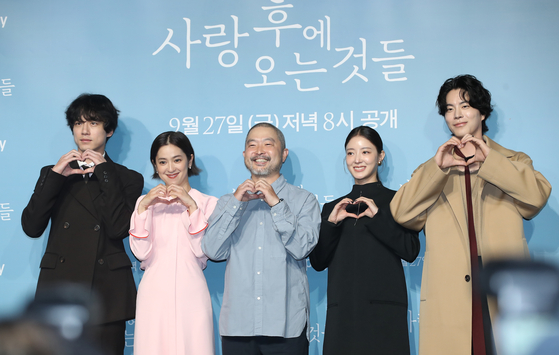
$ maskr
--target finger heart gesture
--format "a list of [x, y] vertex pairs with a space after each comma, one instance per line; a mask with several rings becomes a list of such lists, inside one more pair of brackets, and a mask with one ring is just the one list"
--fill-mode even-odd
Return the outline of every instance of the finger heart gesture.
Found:
[[490, 151], [490, 149], [487, 145], [483, 139], [480, 139], [468, 134], [463, 137], [461, 141], [462, 145], [461, 150], [464, 155], [468, 158], [466, 164], [468, 165], [473, 164], [479, 162], [484, 162]]
[[[474, 137], [468, 134], [461, 139], [456, 138], [458, 137], [453, 137], [439, 147], [435, 156], [435, 163], [442, 169], [457, 166], [465, 166], [484, 161], [489, 153], [490, 149], [482, 139]], [[459, 150], [468, 159], [462, 158], [455, 152]]]
[[172, 202], [179, 202], [186, 206], [191, 214], [197, 209], [197, 204], [183, 187], [178, 185], [170, 185], [166, 186], [161, 183], [150, 190], [147, 195], [143, 198], [138, 207], [138, 213], [141, 213], [156, 201], [169, 203]]
[[237, 189], [234, 193], [235, 198], [240, 201], [248, 201], [260, 198], [262, 197], [262, 193], [255, 187], [255, 183], [249, 179], [244, 181], [241, 185], [239, 185]]
[[184, 187], [177, 185], [172, 184], [166, 187], [166, 192], [167, 198], [171, 201], [176, 200], [180, 202], [187, 207], [190, 213], [194, 212], [197, 208], [197, 204], [188, 193]]
[[360, 196], [357, 200], [353, 200], [349, 198], [345, 198], [338, 202], [332, 211], [328, 219], [332, 223], [336, 224], [348, 217], [352, 218], [359, 219], [366, 216], [371, 218], [378, 212], [378, 208], [372, 199]]
[[93, 166], [84, 166], [84, 169], [80, 168], [81, 167], [74, 168], [70, 166], [70, 163], [74, 161], [85, 161], [86, 159], [83, 154], [74, 149], [62, 156], [57, 163], [53, 166], [52, 170], [57, 173], [67, 177], [67, 176], [76, 174], [80, 174], [93, 173], [95, 166], [95, 162], [93, 162]]
[[359, 214], [358, 212], [357, 217], [357, 218], [366, 217], [364, 216], [371, 218], [375, 216], [378, 211], [378, 208], [372, 199], [370, 199], [362, 196], [360, 197], [354, 201], [354, 204], [358, 205]]

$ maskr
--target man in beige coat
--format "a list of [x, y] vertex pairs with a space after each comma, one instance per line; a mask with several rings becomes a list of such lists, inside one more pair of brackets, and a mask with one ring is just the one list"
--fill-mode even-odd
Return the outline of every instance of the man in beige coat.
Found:
[[[530, 219], [537, 215], [546, 203], [552, 188], [540, 172], [534, 170], [530, 157], [523, 153], [506, 149], [484, 135], [487, 130], [486, 122], [492, 110], [491, 95], [476, 78], [470, 75], [461, 75], [447, 80], [441, 88], [437, 102], [439, 112], [444, 118], [453, 136], [437, 149], [435, 156], [417, 168], [412, 177], [396, 194], [391, 203], [391, 209], [396, 221], [405, 227], [414, 230], [425, 230], [426, 246], [420, 300], [419, 355], [472, 355], [472, 292], [470, 250], [464, 172], [466, 166], [470, 168], [473, 212], [478, 255], [483, 263], [500, 258], [530, 258], [523, 229], [523, 219]], [[491, 342], [491, 328], [488, 313], [494, 316], [495, 310], [492, 304], [487, 305], [486, 298], [482, 298], [487, 344], [487, 355], [493, 353]], [[459, 149], [468, 160], [456, 156], [455, 149]]]

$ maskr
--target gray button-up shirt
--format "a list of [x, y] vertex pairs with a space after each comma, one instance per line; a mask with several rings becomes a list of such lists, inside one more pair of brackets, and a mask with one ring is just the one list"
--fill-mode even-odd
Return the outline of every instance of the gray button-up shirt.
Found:
[[219, 323], [221, 336], [276, 336], [290, 338], [299, 336], [309, 321], [310, 296], [306, 270], [306, 258], [317, 243], [320, 224], [320, 210], [318, 202], [313, 194], [287, 183], [282, 174], [271, 186], [283, 201], [272, 207], [262, 200], [258, 199], [245, 202], [238, 201], [233, 194], [227, 194], [220, 198], [212, 215], [202, 243], [202, 249], [209, 258], [215, 260], [227, 260], [225, 275], [225, 288]]

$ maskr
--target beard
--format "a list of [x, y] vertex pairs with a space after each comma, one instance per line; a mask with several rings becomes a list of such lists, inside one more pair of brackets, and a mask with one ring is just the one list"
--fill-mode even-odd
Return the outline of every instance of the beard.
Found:
[[270, 163], [271, 159], [267, 156], [262, 155], [253, 157], [247, 161], [245, 159], [245, 164], [246, 168], [250, 171], [253, 176], [262, 177], [266, 177], [279, 172], [281, 168], [281, 161], [274, 165], [268, 165], [268, 167], [262, 168], [254, 167], [252, 164], [253, 161], [257, 159], [267, 159]]

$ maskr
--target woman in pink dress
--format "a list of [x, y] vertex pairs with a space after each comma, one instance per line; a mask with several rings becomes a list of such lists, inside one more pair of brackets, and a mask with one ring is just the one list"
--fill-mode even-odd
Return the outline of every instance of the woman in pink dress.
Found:
[[166, 132], [159, 135], [154, 141], [151, 148], [150, 159], [154, 167], [154, 177], [162, 180], [165, 184], [159, 184], [137, 200], [136, 207], [131, 219], [130, 238], [131, 249], [145, 271], [138, 290], [134, 344], [134, 355], [154, 355], [158, 354], [173, 355], [214, 355], [214, 344], [211, 300], [203, 270], [206, 266], [207, 258], [201, 250], [201, 241], [208, 223], [208, 219], [215, 207], [217, 198], [203, 194], [189, 186], [189, 176], [196, 175], [201, 171], [195, 166], [195, 156], [190, 140], [181, 132]]

